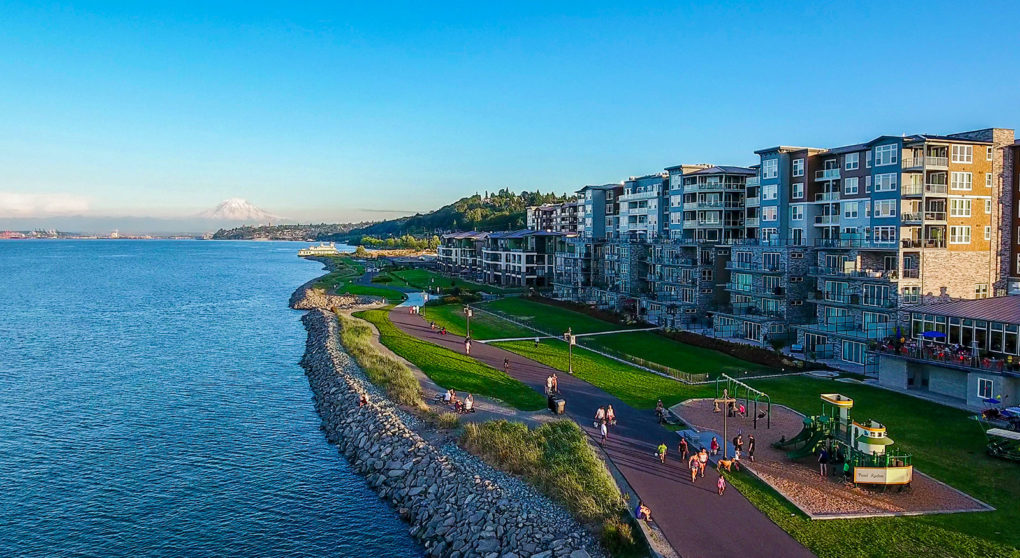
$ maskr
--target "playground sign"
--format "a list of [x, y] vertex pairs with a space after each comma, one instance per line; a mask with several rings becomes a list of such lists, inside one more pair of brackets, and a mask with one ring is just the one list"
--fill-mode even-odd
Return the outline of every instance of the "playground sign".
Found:
[[913, 466], [893, 467], [864, 467], [858, 466], [853, 469], [854, 483], [869, 484], [896, 485], [909, 484], [912, 479]]

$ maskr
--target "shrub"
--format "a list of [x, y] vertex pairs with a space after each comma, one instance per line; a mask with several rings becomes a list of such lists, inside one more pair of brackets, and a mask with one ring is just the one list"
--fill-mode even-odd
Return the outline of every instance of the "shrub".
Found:
[[602, 525], [601, 541], [606, 550], [613, 556], [617, 556], [629, 554], [636, 545], [633, 529], [631, 523], [618, 516], [605, 519]]
[[371, 282], [376, 283], [389, 283], [393, 281], [393, 278], [388, 275], [383, 274], [375, 276], [371, 280]]
[[452, 430], [458, 428], [460, 425], [460, 418], [457, 414], [450, 412], [443, 412], [441, 413], [430, 409], [423, 412], [423, 417], [427, 422], [437, 428], [447, 430]]

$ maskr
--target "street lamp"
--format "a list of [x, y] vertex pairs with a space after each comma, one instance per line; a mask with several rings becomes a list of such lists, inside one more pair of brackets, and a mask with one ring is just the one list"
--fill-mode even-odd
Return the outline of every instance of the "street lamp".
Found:
[[564, 334], [564, 338], [568, 345], [568, 373], [572, 375], [573, 374], [572, 363], [572, 348], [576, 342], [576, 338], [572, 333], [572, 327], [568, 327], [568, 331]]
[[469, 305], [465, 305], [463, 310], [466, 317], [466, 337], [471, 338], [470, 331], [470, 320], [473, 315], [473, 311]]

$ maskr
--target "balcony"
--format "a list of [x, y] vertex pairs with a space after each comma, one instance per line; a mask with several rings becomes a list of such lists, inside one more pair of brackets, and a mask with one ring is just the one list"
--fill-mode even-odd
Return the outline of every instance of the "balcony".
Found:
[[839, 201], [840, 197], [839, 192], [826, 192], [815, 194], [814, 202], [832, 202]]
[[834, 169], [825, 169], [816, 171], [814, 181], [824, 181], [835, 180], [840, 179], [840, 169], [836, 168]]
[[784, 318], [782, 310], [765, 310], [753, 304], [733, 304], [731, 305], [723, 305], [720, 311], [721, 313], [745, 317], [769, 319]]
[[906, 268], [902, 270], [902, 277], [905, 279], [919, 279], [919, 268]]
[[924, 214], [924, 219], [927, 221], [946, 221], [947, 212], [941, 211], [926, 211]]
[[770, 264], [766, 265], [761, 263], [753, 262], [743, 262], [731, 260], [726, 263], [725, 268], [729, 270], [742, 271], [750, 271], [768, 273], [781, 273], [785, 272], [785, 267], [782, 263]]
[[903, 196], [921, 196], [924, 192], [924, 185], [920, 183], [912, 183], [910, 184], [903, 184], [901, 187], [901, 192]]
[[840, 222], [840, 217], [837, 213], [836, 215], [821, 215], [815, 216], [814, 220], [814, 224], [819, 226], [838, 225]]
[[924, 214], [920, 213], [903, 213], [901, 216], [901, 221], [904, 223], [915, 223], [919, 224], [924, 218]]
[[760, 197], [755, 196], [753, 197], [747, 197], [745, 200], [745, 207], [760, 207]]
[[745, 227], [758, 227], [759, 225], [759, 218], [755, 217], [749, 217], [745, 219], [744, 223]]
[[847, 270], [843, 269], [817, 266], [813, 266], [809, 268], [809, 275], [844, 278], [872, 280], [895, 280], [898, 276], [898, 270], [865, 269], [861, 270]]
[[948, 188], [947, 183], [925, 183], [925, 193], [928, 194], [943, 195], [947, 194]]
[[928, 155], [924, 156], [924, 167], [931, 169], [948, 169], [948, 164], [949, 162], [948, 157]]
[[903, 170], [923, 168], [924, 164], [924, 156], [919, 156], [915, 157], [907, 157], [903, 158], [901, 165]]
[[746, 184], [745, 182], [746, 187], [755, 187], [759, 186], [760, 182], [758, 177], [752, 177], [746, 179]]

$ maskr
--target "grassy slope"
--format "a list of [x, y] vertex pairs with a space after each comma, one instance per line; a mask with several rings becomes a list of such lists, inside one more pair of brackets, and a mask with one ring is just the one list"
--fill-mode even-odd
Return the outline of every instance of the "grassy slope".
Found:
[[553, 334], [560, 334], [566, 332], [568, 327], [572, 327], [574, 333], [587, 333], [628, 329], [628, 327], [615, 324], [596, 319], [584, 314], [518, 297], [509, 297], [484, 304], [485, 308], [495, 312], [501, 312], [512, 316], [528, 324]]
[[354, 284], [365, 272], [364, 266], [348, 257], [333, 258], [333, 271], [321, 277], [312, 286], [317, 289], [333, 289], [335, 293], [382, 297], [389, 303], [393, 304], [401, 302], [405, 297], [402, 293], [394, 289], [382, 287]]
[[407, 270], [389, 272], [398, 280], [398, 284], [404, 284], [419, 289], [425, 290], [431, 287], [440, 287], [444, 293], [455, 286], [470, 292], [504, 293], [504, 289], [490, 285], [486, 285], [448, 276], [432, 271], [421, 269], [411, 269]]
[[439, 385], [459, 391], [482, 395], [501, 400], [516, 408], [524, 410], [537, 410], [546, 407], [545, 397], [522, 383], [508, 376], [503, 372], [482, 364], [472, 358], [432, 344], [419, 341], [400, 331], [388, 318], [389, 308], [358, 312], [354, 315], [375, 324], [380, 334], [380, 341], [387, 347], [419, 368]]
[[[471, 321], [472, 339], [492, 339], [514, 337], [527, 337], [536, 335], [531, 330], [482, 312], [475, 312]], [[463, 313], [463, 306], [458, 304], [446, 304], [437, 306], [426, 306], [425, 311], [426, 319], [433, 320], [447, 328], [449, 332], [458, 335], [466, 335], [466, 319]]]

